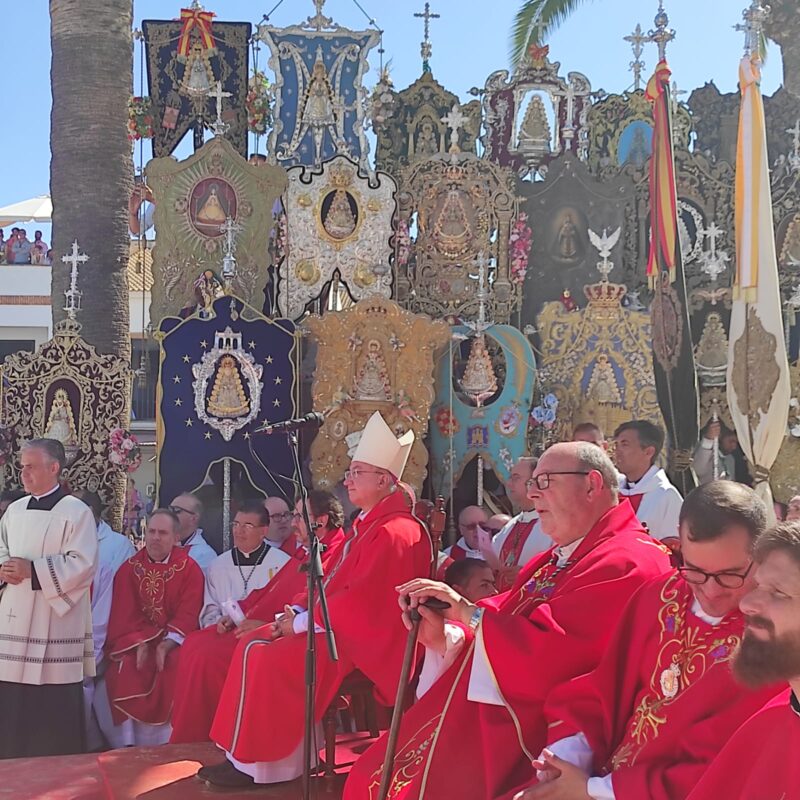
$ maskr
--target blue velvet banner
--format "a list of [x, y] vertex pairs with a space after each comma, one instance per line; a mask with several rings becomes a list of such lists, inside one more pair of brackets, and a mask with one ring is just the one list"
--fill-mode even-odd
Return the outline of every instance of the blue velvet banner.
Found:
[[159, 454], [158, 459], [159, 497], [161, 504], [168, 503], [179, 493], [196, 489], [204, 483], [211, 466], [227, 457], [242, 465], [252, 483], [267, 494], [284, 494], [291, 498], [294, 494], [290, 478], [294, 474], [287, 436], [256, 434], [253, 429], [263, 424], [295, 417], [294, 393], [296, 370], [296, 342], [293, 322], [283, 319], [269, 320], [234, 296], [225, 296], [212, 303], [213, 315], [205, 320], [196, 314], [188, 319], [166, 318], [161, 323], [161, 357], [157, 414]]

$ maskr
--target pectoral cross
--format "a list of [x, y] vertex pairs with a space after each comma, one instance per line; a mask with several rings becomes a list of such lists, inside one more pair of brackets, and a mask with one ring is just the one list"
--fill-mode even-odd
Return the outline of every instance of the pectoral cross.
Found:
[[633, 72], [634, 78], [634, 90], [638, 91], [641, 87], [641, 78], [642, 72], [645, 66], [645, 62], [640, 59], [643, 52], [643, 45], [648, 41], [648, 37], [642, 31], [641, 24], [638, 23], [633, 33], [622, 38], [631, 44], [634, 56], [634, 60], [629, 65], [629, 69]]
[[232, 93], [223, 91], [221, 81], [217, 81], [215, 85], [215, 90], [209, 95], [215, 99], [216, 109], [216, 119], [211, 129], [215, 136], [219, 136], [223, 135], [228, 131], [230, 126], [222, 120], [222, 99], [232, 97]]
[[430, 12], [430, 3], [426, 2], [422, 13], [414, 13], [414, 18], [424, 18], [424, 36], [421, 44], [420, 51], [423, 63], [423, 72], [430, 72], [429, 60], [431, 56], [432, 52], [429, 36], [429, 24], [431, 19], [439, 19], [441, 14]]
[[69, 254], [62, 256], [62, 262], [71, 266], [70, 288], [65, 291], [66, 303], [64, 309], [67, 313], [69, 319], [75, 320], [77, 312], [80, 308], [81, 293], [77, 288], [77, 284], [79, 265], [89, 261], [89, 255], [79, 253], [79, 246], [77, 240], [74, 240]]
[[449, 153], [456, 153], [460, 151], [458, 143], [459, 133], [467, 119], [461, 110], [459, 105], [456, 102], [448, 114], [440, 119], [451, 131]]

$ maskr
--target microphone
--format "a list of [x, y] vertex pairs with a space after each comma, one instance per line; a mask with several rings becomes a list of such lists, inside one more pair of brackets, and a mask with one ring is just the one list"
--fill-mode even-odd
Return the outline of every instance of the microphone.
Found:
[[324, 423], [325, 419], [323, 414], [316, 412], [311, 412], [300, 418], [284, 420], [274, 423], [259, 426], [253, 431], [256, 433], [262, 433], [271, 434], [275, 432], [291, 432], [306, 429], [314, 429], [318, 428]]

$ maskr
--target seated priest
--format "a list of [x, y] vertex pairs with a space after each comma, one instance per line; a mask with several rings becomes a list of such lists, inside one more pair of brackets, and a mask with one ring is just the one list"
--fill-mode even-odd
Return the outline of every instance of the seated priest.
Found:
[[444, 549], [442, 554], [455, 561], [467, 558], [484, 560], [485, 557], [480, 548], [479, 534], [488, 521], [489, 515], [483, 507], [471, 505], [465, 507], [459, 512], [457, 521], [460, 537], [455, 544], [448, 548]]
[[[600, 448], [587, 443], [559, 443], [545, 450], [527, 484], [543, 529], [556, 545], [527, 564], [510, 591], [473, 604], [445, 584], [420, 579], [397, 587], [403, 607], [407, 594], [413, 607], [432, 596], [450, 604], [442, 613], [421, 606], [420, 641], [426, 648], [419, 688], [421, 699], [406, 712], [402, 722], [389, 793], [392, 800], [419, 800], [423, 798], [463, 798], [492, 800], [530, 772], [530, 764], [547, 740], [542, 706], [554, 687], [596, 666], [626, 601], [639, 586], [670, 569], [666, 550], [645, 533], [629, 505], [618, 501], [618, 482], [612, 462]], [[345, 800], [363, 800], [380, 781], [387, 743], [385, 736], [363, 754], [350, 773], [344, 792]]]
[[170, 719], [175, 686], [178, 676], [178, 650], [187, 634], [196, 629], [203, 600], [203, 572], [185, 549], [179, 546], [179, 519], [169, 509], [157, 509], [150, 515], [145, 534], [145, 547], [120, 567], [115, 578], [106, 647], [108, 666], [95, 694], [95, 709], [100, 727], [112, 747], [162, 744], [168, 742], [171, 731]]
[[[306, 561], [309, 536], [298, 500], [292, 522], [292, 531], [299, 545], [295, 556], [263, 588], [252, 590], [239, 604], [245, 619], [236, 625], [228, 615], [223, 616], [215, 626], [189, 634], [180, 650], [179, 673], [183, 678], [176, 684], [171, 742], [190, 742], [207, 740], [230, 663], [240, 636], [275, 620], [275, 616], [306, 586], [307, 572], [302, 569]], [[335, 558], [345, 538], [342, 528], [344, 515], [341, 503], [330, 492], [314, 490], [309, 493], [307, 505], [311, 524], [316, 530], [325, 549], [322, 555], [323, 571], [331, 558]]]
[[208, 568], [206, 576], [204, 604], [200, 619], [200, 628], [206, 628], [215, 624], [224, 616], [230, 613], [230, 604], [237, 604], [253, 590], [264, 588], [290, 559], [289, 555], [268, 543], [265, 538], [270, 522], [269, 514], [262, 501], [252, 500], [242, 503], [232, 523], [233, 547], [215, 559]]
[[518, 512], [500, 531], [493, 539], [492, 546], [496, 559], [493, 565], [497, 572], [497, 586], [500, 591], [506, 591], [513, 585], [522, 568], [534, 557], [551, 548], [553, 544], [552, 539], [545, 533], [534, 506], [534, 499], [529, 497], [526, 486], [536, 466], [537, 459], [532, 457], [521, 457], [512, 468], [506, 486], [507, 495]]
[[689, 800], [720, 800], [727, 798], [742, 800], [763, 800], [767, 798], [800, 799], [800, 522], [778, 524], [758, 539], [755, 551], [755, 587], [739, 601], [745, 617], [745, 629], [741, 644], [732, 661], [733, 674], [737, 681], [752, 689], [779, 682], [788, 682], [789, 686], [742, 725], [723, 747], [689, 796]]
[[729, 481], [718, 481], [694, 489], [683, 502], [680, 518], [680, 542], [685, 566], [643, 586], [631, 599], [596, 670], [556, 689], [550, 696], [545, 710], [549, 726], [549, 744], [536, 761], [538, 784], [513, 796], [520, 800], [540, 798], [592, 798], [596, 800], [673, 800], [684, 799], [736, 728], [780, 690], [774, 685], [747, 692], [733, 680], [730, 661], [741, 640], [745, 622], [738, 603], [753, 587], [753, 544], [766, 527], [767, 509], [751, 488]]
[[217, 557], [217, 553], [205, 540], [200, 523], [203, 513], [203, 504], [199, 497], [195, 494], [189, 492], [178, 495], [167, 508], [179, 519], [179, 545], [186, 548], [190, 557], [199, 565], [204, 573]]
[[289, 555], [293, 555], [298, 546], [297, 539], [293, 536], [292, 525], [292, 513], [286, 501], [279, 497], [269, 497], [264, 500], [264, 505], [270, 515], [270, 522], [266, 538], [270, 546], [280, 549]]
[[[362, 510], [352, 533], [334, 562], [329, 562], [325, 584], [331, 623], [337, 640], [339, 662], [330, 661], [323, 632], [317, 636], [315, 720], [318, 724], [344, 678], [357, 668], [374, 683], [379, 696], [388, 702], [396, 693], [405, 642], [402, 624], [396, 610], [396, 587], [413, 578], [430, 574], [432, 553], [429, 537], [421, 523], [411, 513], [408, 497], [398, 486], [415, 437], [410, 431], [397, 438], [377, 411], [369, 420], [358, 443], [344, 480], [351, 502]], [[285, 781], [299, 777], [303, 769], [302, 748], [304, 728], [304, 667], [307, 625], [320, 625], [319, 608], [306, 609], [307, 597], [300, 594], [279, 621], [252, 632], [241, 639], [229, 670], [210, 736], [227, 755], [221, 764], [201, 769], [197, 775], [212, 785], [235, 788], [252, 784]]]

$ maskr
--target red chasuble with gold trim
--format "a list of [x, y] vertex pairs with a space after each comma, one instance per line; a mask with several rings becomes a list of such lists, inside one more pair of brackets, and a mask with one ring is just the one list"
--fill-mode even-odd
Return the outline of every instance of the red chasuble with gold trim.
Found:
[[[170, 631], [185, 636], [197, 629], [199, 614], [203, 604], [204, 582], [202, 570], [183, 548], [174, 547], [166, 563], [153, 563], [144, 548], [121, 566], [115, 577], [105, 651], [111, 663], [105, 675], [114, 724], [119, 724], [129, 717], [135, 720], [152, 724], [162, 724], [170, 720], [180, 647], [169, 652], [163, 672], [158, 672], [155, 659], [155, 648]], [[141, 671], [136, 668], [136, 648], [144, 642], [149, 643], [147, 659]]]
[[520, 560], [524, 546], [533, 529], [538, 519], [533, 519], [527, 522], [520, 521], [515, 524], [504, 541], [499, 554], [499, 559], [502, 566], [507, 567], [519, 565]]
[[647, 584], [632, 598], [596, 671], [559, 688], [548, 701], [549, 743], [583, 731], [595, 755], [593, 775], [611, 774], [616, 800], [673, 800], [686, 796], [736, 728], [781, 690], [778, 686], [751, 692], [734, 682], [729, 661], [743, 633], [743, 616], [737, 608], [714, 627], [691, 612], [694, 596], [688, 584], [676, 572]]
[[[233, 631], [219, 634], [215, 625], [189, 635], [180, 649], [179, 673], [182, 679], [176, 684], [172, 721], [173, 729], [170, 741], [175, 744], [207, 740], [230, 664], [239, 641]], [[276, 616], [305, 585], [307, 574], [302, 568], [308, 559], [305, 550], [299, 549], [293, 559], [286, 563], [274, 578], [265, 586], [249, 593], [239, 604], [248, 619], [272, 622]], [[331, 559], [335, 558], [345, 538], [343, 530], [339, 528], [328, 533], [321, 541], [327, 548], [322, 556], [323, 571]]]
[[[552, 549], [536, 557], [524, 569], [511, 591], [480, 603], [486, 608], [480, 630], [491, 673], [504, 705], [471, 701], [468, 696], [476, 644], [470, 633], [455, 663], [403, 717], [394, 771], [389, 800], [443, 800], [449, 798], [492, 800], [531, 773], [530, 763], [547, 740], [542, 711], [544, 701], [553, 687], [596, 666], [626, 601], [641, 584], [668, 569], [670, 563], [663, 547], [646, 535], [629, 504], [620, 504], [603, 515], [562, 568], [558, 566]], [[372, 800], [377, 797], [386, 745], [385, 735], [357, 761], [344, 788], [346, 800]]]
[[[354, 533], [345, 543], [336, 560], [328, 562], [327, 598], [340, 661], [330, 662], [323, 633], [317, 636], [317, 660], [316, 715], [319, 720], [345, 677], [356, 668], [374, 683], [379, 694], [386, 702], [395, 696], [406, 638], [397, 605], [396, 586], [413, 578], [429, 576], [432, 556], [429, 536], [417, 519], [410, 514], [405, 497], [398, 491], [383, 500], [354, 526]], [[274, 761], [285, 757], [296, 749], [303, 736], [305, 635], [295, 635], [267, 643], [257, 630], [239, 642], [227, 677], [211, 731], [211, 739], [242, 762]], [[274, 724], [265, 724], [264, 709], [269, 709]]]
[[686, 800], [800, 800], [800, 702], [787, 691], [777, 696], [739, 728], [711, 764]]

